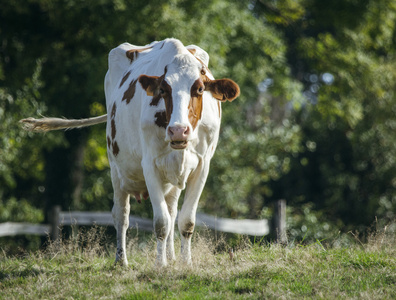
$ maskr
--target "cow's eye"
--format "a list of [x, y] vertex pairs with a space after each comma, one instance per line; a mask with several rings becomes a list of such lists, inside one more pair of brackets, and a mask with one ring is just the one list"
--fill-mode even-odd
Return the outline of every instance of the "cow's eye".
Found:
[[165, 94], [165, 92], [161, 87], [160, 89], [160, 94], [163, 95]]
[[198, 93], [201, 94], [204, 92], [204, 88], [202, 87], [201, 86], [198, 90]]

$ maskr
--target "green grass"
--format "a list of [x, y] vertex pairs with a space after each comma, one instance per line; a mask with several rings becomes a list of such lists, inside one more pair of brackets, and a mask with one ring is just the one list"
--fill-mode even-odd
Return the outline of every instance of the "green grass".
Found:
[[0, 254], [0, 299], [193, 299], [310, 299], [314, 298], [335, 299], [396, 299], [396, 243], [395, 233], [388, 233], [384, 230], [371, 236], [366, 244], [358, 242], [348, 247], [335, 247], [333, 242], [325, 245], [320, 242], [309, 245], [296, 244], [285, 246], [271, 244], [261, 245], [253, 245], [246, 239], [242, 239], [236, 251], [236, 260], [231, 261], [227, 252], [228, 246], [224, 239], [215, 240], [203, 234], [195, 234], [193, 241], [193, 267], [188, 267], [177, 261], [166, 268], [158, 269], [154, 266], [155, 244], [153, 238], [147, 242], [131, 237], [128, 253], [130, 265], [126, 268], [114, 265], [113, 249], [106, 250], [103, 236], [95, 229], [79, 234], [76, 238], [49, 245], [46, 250], [27, 254], [21, 257], [9, 257], [6, 253]]

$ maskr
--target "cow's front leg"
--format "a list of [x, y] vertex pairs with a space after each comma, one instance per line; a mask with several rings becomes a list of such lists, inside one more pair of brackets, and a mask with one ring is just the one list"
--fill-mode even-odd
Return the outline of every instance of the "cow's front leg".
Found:
[[144, 170], [144, 174], [146, 181], [146, 183], [152, 204], [154, 216], [153, 219], [154, 230], [157, 240], [157, 255], [156, 262], [157, 266], [161, 267], [167, 265], [166, 251], [166, 245], [170, 230], [171, 226], [171, 217], [169, 213], [167, 204], [165, 200], [166, 188], [164, 184], [160, 180], [158, 173], [155, 168], [146, 167]]
[[165, 200], [154, 200], [154, 202], [152, 197], [151, 199], [154, 213], [154, 230], [156, 235], [157, 241], [157, 255], [156, 262], [157, 266], [161, 267], [167, 265], [166, 249], [167, 241], [169, 235], [171, 224], [171, 218], [169, 214]]
[[126, 193], [121, 191], [118, 184], [115, 183], [118, 181], [113, 179], [114, 197], [114, 203], [112, 211], [113, 219], [117, 234], [117, 245], [116, 258], [115, 262], [127, 267], [128, 263], [126, 252], [126, 233], [129, 226], [130, 201], [130, 196]]
[[171, 223], [170, 230], [167, 240], [166, 250], [167, 254], [167, 259], [172, 261], [176, 260], [174, 245], [174, 236], [175, 222], [177, 214], [177, 209], [178, 199], [180, 195], [181, 191], [180, 189], [176, 187], [172, 187], [170, 191], [167, 195], [166, 197], [166, 201], [171, 219]]
[[191, 238], [195, 227], [196, 213], [197, 208], [200, 196], [204, 187], [208, 175], [209, 169], [209, 161], [201, 161], [198, 167], [190, 177], [188, 183], [187, 181], [187, 186], [183, 204], [179, 217], [178, 221], [178, 225], [181, 236], [181, 257], [184, 262], [188, 264], [192, 264], [191, 255]]

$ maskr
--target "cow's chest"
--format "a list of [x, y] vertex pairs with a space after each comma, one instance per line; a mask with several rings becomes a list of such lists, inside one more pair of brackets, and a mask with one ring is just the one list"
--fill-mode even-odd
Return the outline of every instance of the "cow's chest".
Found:
[[173, 151], [157, 157], [154, 162], [163, 183], [169, 183], [181, 189], [185, 188], [187, 181], [192, 171], [198, 167], [200, 160], [200, 156], [196, 153], [189, 150], [173, 150]]

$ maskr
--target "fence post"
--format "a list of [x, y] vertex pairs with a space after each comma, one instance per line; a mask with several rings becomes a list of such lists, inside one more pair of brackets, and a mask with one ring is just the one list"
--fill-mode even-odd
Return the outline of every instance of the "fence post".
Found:
[[275, 224], [275, 231], [277, 243], [285, 244], [287, 243], [286, 224], [286, 200], [282, 199], [281, 199], [276, 202], [275, 209], [275, 214], [274, 218]]
[[51, 238], [53, 241], [57, 241], [59, 238], [59, 217], [61, 210], [61, 206], [59, 205], [55, 205], [57, 206], [53, 206], [50, 213], [50, 219], [49, 217], [51, 224], [50, 222], [51, 228]]

